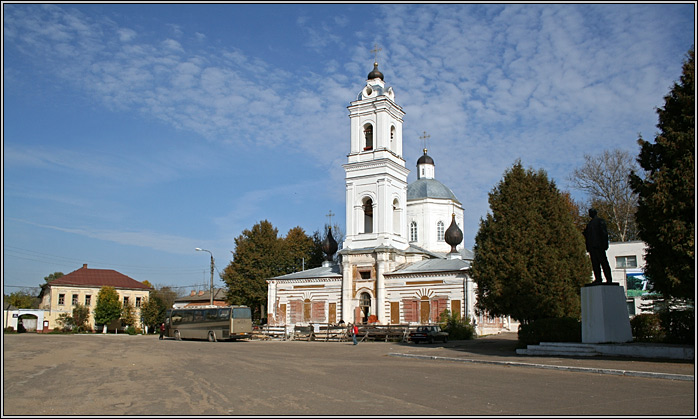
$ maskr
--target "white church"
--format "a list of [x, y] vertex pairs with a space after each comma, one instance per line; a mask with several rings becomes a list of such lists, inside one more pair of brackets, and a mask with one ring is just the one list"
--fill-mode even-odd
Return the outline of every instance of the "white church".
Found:
[[366, 84], [348, 108], [350, 121], [350, 150], [345, 168], [346, 200], [346, 231], [344, 243], [339, 252], [341, 263], [331, 262], [338, 247], [330, 233], [323, 247], [327, 260], [319, 267], [268, 279], [268, 324], [273, 325], [303, 325], [322, 323], [430, 324], [438, 322], [440, 314], [445, 310], [475, 320], [477, 334], [497, 333], [510, 327], [508, 319], [484, 316], [475, 312], [476, 286], [469, 275], [472, 252], [463, 247], [463, 207], [450, 189], [435, 178], [435, 164], [426, 149], [417, 162], [417, 181], [407, 184], [409, 171], [403, 158], [402, 127], [404, 112], [396, 102], [393, 87], [386, 87], [383, 75], [374, 62], [374, 68], [368, 75]]

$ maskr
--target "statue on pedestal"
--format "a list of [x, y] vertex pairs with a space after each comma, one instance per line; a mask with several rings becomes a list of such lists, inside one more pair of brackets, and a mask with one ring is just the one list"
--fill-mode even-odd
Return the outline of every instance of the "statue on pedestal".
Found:
[[593, 208], [588, 211], [589, 215], [592, 219], [587, 225], [583, 233], [585, 238], [586, 245], [586, 249], [589, 253], [595, 278], [594, 283], [599, 284], [603, 282], [601, 274], [602, 268], [607, 284], [613, 284], [610, 266], [606, 256], [606, 251], [609, 247], [608, 234], [605, 220], [597, 216], [597, 211]]

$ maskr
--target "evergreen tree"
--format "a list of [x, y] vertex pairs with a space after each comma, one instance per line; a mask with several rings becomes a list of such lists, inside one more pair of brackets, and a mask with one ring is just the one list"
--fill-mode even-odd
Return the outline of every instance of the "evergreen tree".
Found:
[[508, 315], [524, 324], [542, 318], [581, 317], [580, 287], [591, 280], [591, 266], [586, 253], [583, 237], [574, 224], [574, 209], [566, 195], [560, 192], [544, 171], [525, 170], [519, 160], [504, 176], [503, 180], [489, 194], [490, 213], [481, 222], [475, 241], [472, 275], [478, 287], [478, 309], [487, 311], [491, 315]]
[[115, 320], [120, 319], [122, 312], [121, 302], [119, 300], [119, 295], [114, 287], [106, 286], [101, 287], [97, 297], [97, 302], [94, 311], [94, 316], [95, 324], [102, 325], [108, 325]]
[[695, 287], [695, 181], [695, 108], [694, 85], [695, 67], [694, 49], [691, 48], [683, 65], [683, 74], [665, 98], [665, 107], [657, 109], [659, 122], [657, 126], [660, 130], [653, 144], [639, 137], [640, 152], [637, 160], [644, 171], [644, 178], [635, 173], [631, 174], [631, 186], [639, 195], [639, 203], [636, 218], [640, 238], [649, 245], [645, 257], [645, 273], [654, 290], [667, 297], [694, 299]]

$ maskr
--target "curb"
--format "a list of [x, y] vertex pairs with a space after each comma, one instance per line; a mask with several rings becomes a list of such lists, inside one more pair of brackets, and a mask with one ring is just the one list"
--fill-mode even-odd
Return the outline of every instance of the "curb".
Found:
[[533, 368], [561, 370], [573, 372], [580, 372], [627, 376], [685, 381], [694, 381], [694, 376], [688, 375], [648, 372], [595, 368], [579, 367], [561, 366], [505, 361], [497, 361], [481, 360], [423, 355], [419, 355], [398, 353], [388, 353], [389, 356], [436, 360], [450, 361], [470, 363], [500, 365]]

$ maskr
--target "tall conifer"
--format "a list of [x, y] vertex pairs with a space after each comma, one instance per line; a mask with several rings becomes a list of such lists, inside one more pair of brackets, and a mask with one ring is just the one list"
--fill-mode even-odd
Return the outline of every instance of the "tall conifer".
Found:
[[591, 280], [591, 267], [586, 254], [583, 237], [575, 227], [573, 215], [567, 197], [560, 192], [544, 171], [525, 170], [519, 160], [504, 176], [503, 180], [489, 194], [490, 213], [481, 222], [475, 241], [472, 274], [478, 288], [478, 309], [487, 311], [491, 316], [508, 315], [523, 323], [542, 318], [580, 317], [580, 287]]
[[691, 48], [683, 65], [683, 72], [680, 79], [665, 98], [665, 107], [657, 109], [659, 120], [658, 127], [660, 131], [655, 138], [655, 142], [651, 143], [640, 138], [638, 142], [641, 148], [638, 159], [639, 164], [645, 171], [643, 179], [637, 174], [631, 174], [631, 186], [640, 195], [636, 218], [640, 238], [649, 245], [645, 258], [645, 273], [654, 290], [667, 297], [672, 297], [693, 299], [695, 291], [695, 106], [694, 84], [695, 68], [694, 48]]

